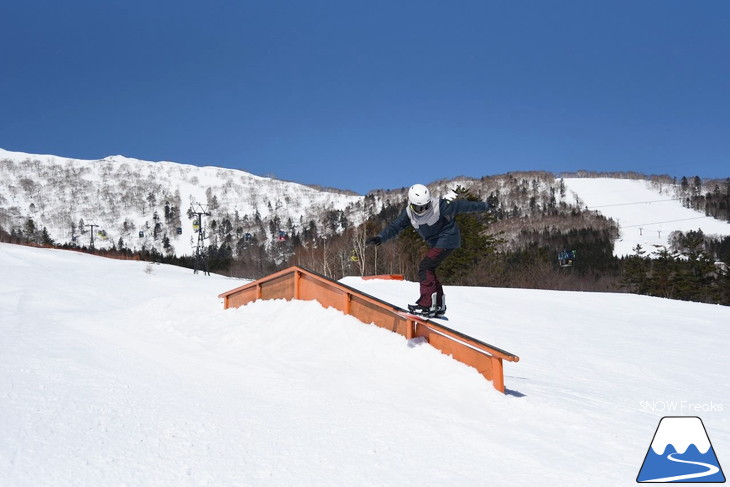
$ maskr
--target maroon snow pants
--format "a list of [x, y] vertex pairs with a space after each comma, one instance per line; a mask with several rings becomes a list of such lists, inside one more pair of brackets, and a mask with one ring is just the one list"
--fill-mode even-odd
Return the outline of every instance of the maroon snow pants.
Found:
[[431, 307], [433, 293], [437, 293], [436, 302], [437, 306], [442, 306], [443, 288], [436, 275], [436, 269], [442, 262], [447, 257], [452, 253], [454, 249], [447, 249], [434, 247], [428, 250], [424, 257], [420, 263], [418, 272], [420, 284], [420, 297], [416, 304], [426, 307]]

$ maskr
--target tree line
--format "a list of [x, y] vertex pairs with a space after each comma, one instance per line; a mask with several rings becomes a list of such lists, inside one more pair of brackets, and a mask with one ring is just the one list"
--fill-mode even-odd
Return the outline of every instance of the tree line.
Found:
[[[618, 225], [599, 214], [564, 203], [562, 185], [548, 174], [508, 175], [508, 185], [489, 178], [473, 180], [469, 189], [457, 185], [452, 197], [489, 201], [496, 209], [494, 213], [458, 215], [457, 220], [462, 232], [462, 248], [453, 253], [438, 270], [444, 284], [612, 292], [628, 292], [670, 298], [730, 305], [730, 238], [708, 237], [699, 232], [674, 232], [668, 248], [636, 249], [634, 255], [622, 258], [613, 255], [613, 242], [618, 236]], [[375, 205], [373, 196], [364, 201], [369, 213], [364, 223], [355, 225], [345, 212], [333, 210], [326, 213], [316, 222], [266, 221], [256, 216], [221, 215], [211, 218], [208, 229], [214, 237], [205, 250], [211, 272], [246, 278], [259, 278], [291, 265], [300, 265], [337, 280], [348, 275], [403, 274], [408, 280], [416, 280], [417, 267], [426, 248], [422, 240], [411, 228], [381, 247], [366, 247], [365, 240], [381, 231], [404, 207], [405, 193], [404, 189], [383, 194], [384, 205]], [[684, 178], [678, 183], [670, 182], [670, 187], [680, 190], [685, 204], [702, 205], [717, 218], [727, 211], [730, 179], [708, 193], [705, 181]], [[110, 255], [169, 263], [194, 268], [193, 256], [176, 257], [172, 252], [161, 253], [152, 247], [131, 251], [120, 238], [108, 251]], [[0, 230], [0, 240], [55, 245], [49, 235], [29, 218], [23, 227], [13, 228], [10, 233]], [[174, 204], [159, 218], [154, 218], [155, 228], [160, 221], [165, 227], [180, 225], [180, 212]], [[560, 267], [557, 256], [561, 250], [572, 250], [576, 257], [570, 267]], [[272, 239], [271, 235], [282, 229], [287, 237]], [[657, 185], [668, 182], [657, 178]], [[153, 232], [155, 238], [165, 232]]]

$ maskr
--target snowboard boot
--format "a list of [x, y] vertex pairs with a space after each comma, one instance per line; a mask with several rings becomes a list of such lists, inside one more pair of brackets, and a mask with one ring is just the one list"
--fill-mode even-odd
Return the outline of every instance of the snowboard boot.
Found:
[[432, 294], [431, 306], [423, 306], [418, 304], [408, 305], [409, 312], [418, 315], [428, 317], [440, 317], [444, 316], [446, 309], [444, 297], [442, 295], [441, 304], [437, 304], [437, 293]]

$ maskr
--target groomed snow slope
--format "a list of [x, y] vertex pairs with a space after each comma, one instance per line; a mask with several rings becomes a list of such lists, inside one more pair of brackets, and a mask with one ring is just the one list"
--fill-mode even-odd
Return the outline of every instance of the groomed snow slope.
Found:
[[606, 178], [564, 178], [567, 191], [566, 201], [572, 205], [578, 198], [589, 210], [595, 210], [617, 222], [620, 228], [620, 237], [615, 241], [614, 254], [618, 256], [633, 255], [635, 246], [639, 244], [649, 254], [659, 246], [667, 247], [670, 234], [674, 231], [686, 232], [700, 229], [707, 235], [730, 236], [730, 223], [708, 217], [704, 213], [685, 208], [679, 200], [675, 199], [672, 188], [665, 187], [661, 193], [650, 181]]
[[[508, 394], [500, 395], [476, 372], [427, 346], [310, 302], [260, 301], [238, 309], [224, 310], [217, 295], [242, 283], [223, 277], [195, 275], [187, 269], [111, 260], [81, 254], [0, 244], [0, 453], [0, 478], [3, 486], [154, 485], [189, 486], [460, 485], [633, 485], [659, 418], [667, 413], [701, 415], [722, 465], [730, 452], [730, 394], [727, 387], [730, 308], [628, 295], [448, 287], [449, 325], [521, 356], [521, 362], [504, 364]], [[345, 279], [346, 283], [404, 306], [414, 297], [415, 283]], [[687, 401], [684, 411], [647, 411], [646, 401]], [[693, 404], [709, 410], [685, 410]]]

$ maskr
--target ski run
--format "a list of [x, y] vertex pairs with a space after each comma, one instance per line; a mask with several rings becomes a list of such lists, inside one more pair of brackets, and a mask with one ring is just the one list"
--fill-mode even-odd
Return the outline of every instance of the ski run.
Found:
[[[0, 244], [0, 484], [10, 487], [67, 486], [527, 486], [633, 486], [661, 416], [701, 416], [721, 465], [730, 465], [729, 308], [633, 295], [446, 286], [450, 327], [520, 355], [520, 363], [505, 363], [506, 394], [500, 394], [475, 370], [443, 355], [420, 340], [410, 340], [313, 302], [259, 301], [237, 309], [224, 310], [218, 294], [241, 285], [241, 280], [192, 274], [192, 270], [142, 262], [110, 260], [73, 252]], [[417, 283], [347, 278], [342, 282], [400, 306], [417, 296]]]

